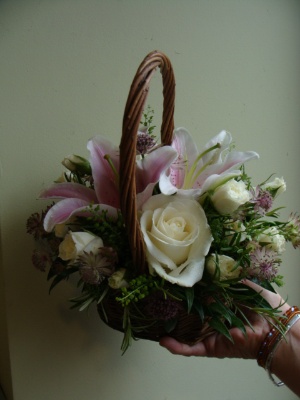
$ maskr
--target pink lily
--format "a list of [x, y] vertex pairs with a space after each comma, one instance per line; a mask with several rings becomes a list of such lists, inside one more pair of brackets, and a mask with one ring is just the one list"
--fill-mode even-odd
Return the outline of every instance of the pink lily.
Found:
[[200, 154], [195, 143], [188, 131], [183, 128], [177, 128], [174, 133], [174, 137], [172, 145], [178, 152], [178, 157], [168, 170], [162, 173], [159, 183], [160, 189], [163, 194], [170, 195], [176, 192], [196, 198], [198, 198], [207, 191], [214, 189], [228, 180], [238, 176], [242, 173], [239, 168], [245, 162], [255, 158], [259, 158], [258, 154], [252, 151], [242, 152], [233, 151], [229, 148], [232, 141], [231, 134], [225, 131], [221, 132], [210, 140], [204, 147], [203, 151]]
[[[102, 137], [98, 136], [93, 138], [88, 142], [87, 147], [90, 153], [90, 161], [94, 185], [94, 189], [90, 188], [78, 183], [72, 182], [55, 183], [40, 194], [40, 198], [45, 199], [62, 199], [51, 208], [46, 215], [44, 222], [44, 227], [46, 231], [51, 231], [56, 224], [60, 224], [66, 222], [73, 216], [86, 216], [90, 214], [89, 207], [96, 208], [100, 207], [99, 211], [107, 210], [109, 216], [116, 218], [119, 206], [119, 193], [118, 182], [119, 160], [118, 148]], [[138, 196], [138, 206], [141, 207], [144, 202], [152, 195], [152, 191], [162, 172], [170, 166], [177, 156], [177, 152], [170, 146], [164, 146], [153, 151], [141, 160], [137, 161], [136, 170], [136, 184]]]

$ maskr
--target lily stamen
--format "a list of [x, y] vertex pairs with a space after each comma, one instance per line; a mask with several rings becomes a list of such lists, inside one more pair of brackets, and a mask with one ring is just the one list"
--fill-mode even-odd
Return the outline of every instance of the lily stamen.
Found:
[[191, 168], [187, 173], [185, 177], [185, 179], [183, 187], [185, 189], [193, 186], [194, 183], [198, 177], [213, 161], [213, 159], [210, 159], [209, 162], [204, 165], [197, 171], [196, 172], [197, 165], [200, 160], [200, 159], [213, 150], [221, 148], [221, 147], [220, 143], [217, 143], [217, 144], [211, 147], [200, 154], [198, 156], [194, 162]]

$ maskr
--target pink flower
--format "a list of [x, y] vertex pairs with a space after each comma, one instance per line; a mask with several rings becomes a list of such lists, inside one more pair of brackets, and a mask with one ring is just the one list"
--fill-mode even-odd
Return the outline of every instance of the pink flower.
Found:
[[197, 198], [204, 193], [215, 188], [233, 178], [241, 175], [240, 166], [247, 161], [259, 157], [258, 154], [252, 151], [244, 152], [239, 152], [230, 150], [232, 139], [230, 133], [223, 131], [211, 139], [205, 146], [202, 152], [199, 153], [197, 147], [190, 134], [183, 128], [177, 128], [174, 133], [174, 139], [172, 145], [178, 152], [178, 157], [168, 170], [162, 174], [159, 182], [162, 193], [169, 195], [173, 194], [177, 192]]
[[[72, 182], [67, 182], [57, 183], [44, 190], [39, 197], [43, 199], [62, 199], [48, 211], [44, 221], [44, 227], [46, 231], [51, 231], [56, 224], [62, 223], [67, 221], [73, 216], [86, 216], [90, 215], [89, 207], [99, 209], [99, 213], [105, 209], [110, 217], [116, 217], [119, 206], [119, 190], [118, 183], [119, 161], [119, 152], [118, 148], [102, 137], [98, 136], [93, 138], [88, 142], [87, 147], [90, 153], [90, 161], [92, 172], [94, 188], [87, 187], [83, 184]], [[152, 195], [152, 191], [155, 185], [158, 181], [161, 173], [176, 159], [177, 155], [176, 151], [170, 146], [165, 146], [156, 149], [141, 160], [137, 161], [136, 168], [136, 185], [138, 196], [138, 205], [140, 206]]]

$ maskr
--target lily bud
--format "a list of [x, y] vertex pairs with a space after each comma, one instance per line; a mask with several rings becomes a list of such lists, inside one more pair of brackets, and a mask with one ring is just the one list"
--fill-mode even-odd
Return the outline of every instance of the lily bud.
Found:
[[63, 159], [62, 163], [69, 171], [78, 173], [81, 175], [91, 175], [91, 167], [89, 161], [82, 157], [77, 155], [71, 155]]

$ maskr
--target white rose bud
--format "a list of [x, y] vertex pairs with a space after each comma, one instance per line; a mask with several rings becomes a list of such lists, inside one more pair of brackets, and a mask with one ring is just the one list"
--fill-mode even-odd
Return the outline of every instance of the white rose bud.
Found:
[[67, 261], [68, 260], [76, 260], [77, 257], [85, 252], [89, 253], [91, 252], [95, 254], [97, 253], [100, 247], [103, 247], [103, 242], [101, 238], [91, 234], [87, 232], [69, 232], [65, 237], [65, 238], [61, 243], [59, 247], [59, 257], [63, 260]]
[[242, 267], [235, 268], [236, 261], [230, 257], [223, 255], [219, 255], [217, 259], [214, 253], [206, 259], [206, 270], [213, 276], [218, 280], [222, 280], [235, 279], [239, 277], [242, 271]]
[[146, 250], [148, 265], [151, 273], [156, 273], [167, 281], [183, 286], [190, 287], [202, 278], [204, 268], [205, 258], [210, 248], [211, 243], [213, 239], [207, 221], [206, 216], [202, 208], [197, 201], [180, 195], [168, 196], [161, 194], [150, 197], [148, 201], [143, 205], [140, 223], [146, 246]]
[[242, 205], [250, 200], [250, 194], [246, 187], [245, 183], [242, 181], [238, 181], [231, 179], [224, 184], [218, 187], [214, 192], [211, 198], [215, 208], [219, 213], [223, 215], [227, 214], [231, 215]]
[[265, 184], [260, 187], [263, 188], [261, 189], [270, 191], [273, 196], [274, 197], [286, 191], [286, 183], [283, 178], [284, 177], [280, 178], [276, 177], [273, 181], [265, 183]]
[[279, 254], [282, 254], [285, 250], [285, 245], [286, 241], [283, 235], [281, 235], [276, 227], [271, 227], [267, 229], [264, 232], [258, 236], [257, 241], [265, 245]]
[[109, 286], [113, 289], [117, 289], [128, 286], [128, 283], [124, 278], [126, 271], [126, 269], [125, 268], [121, 268], [115, 272], [109, 277], [108, 282]]

